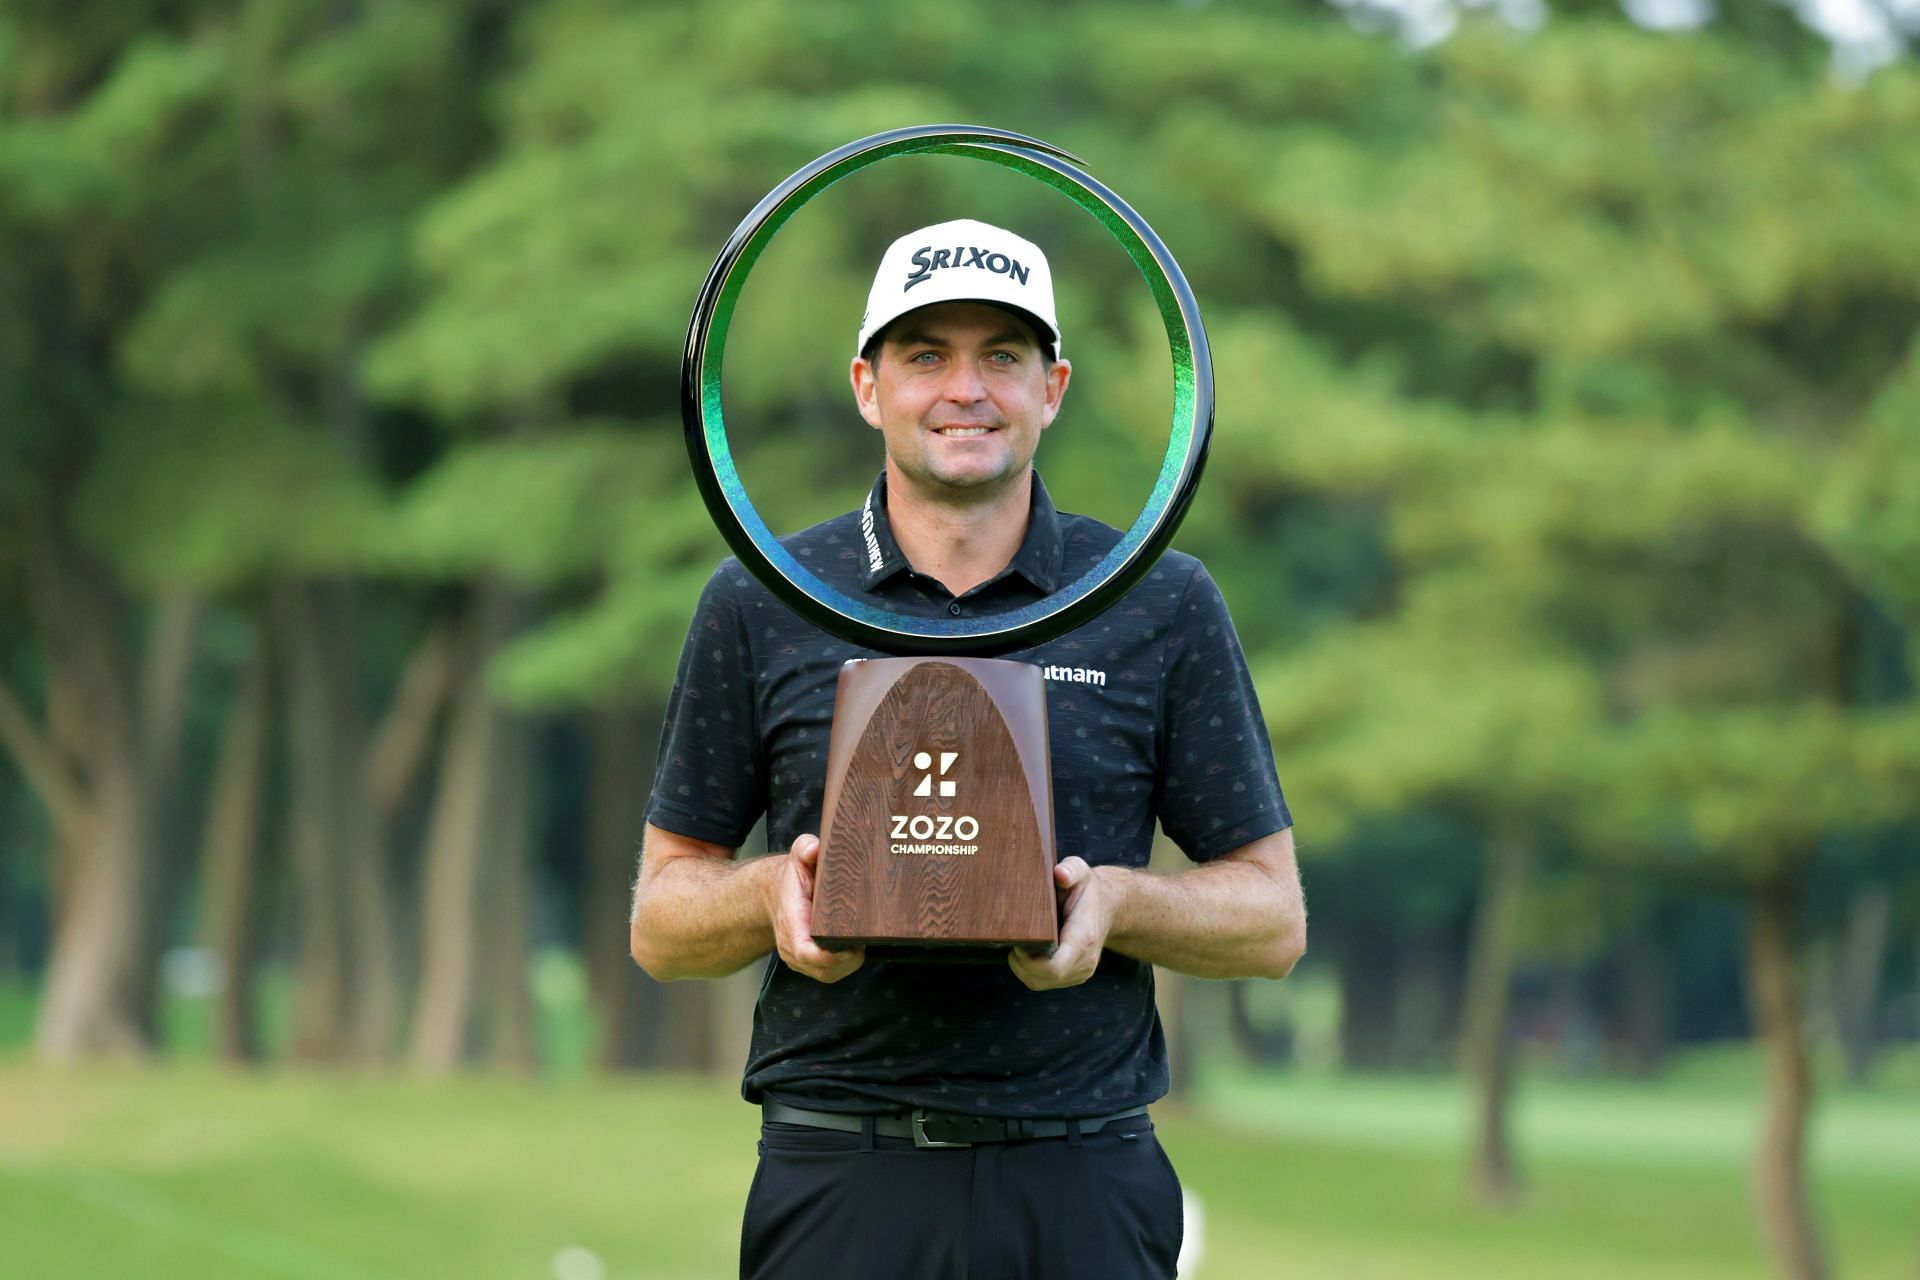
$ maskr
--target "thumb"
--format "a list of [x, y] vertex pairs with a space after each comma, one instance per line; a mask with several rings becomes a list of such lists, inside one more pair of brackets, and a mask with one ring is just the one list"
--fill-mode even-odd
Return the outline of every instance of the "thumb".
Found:
[[1064, 889], [1070, 889], [1086, 878], [1090, 867], [1080, 856], [1070, 856], [1056, 864], [1054, 871], [1057, 887]]
[[817, 863], [820, 842], [817, 836], [809, 834], [797, 836], [791, 850], [794, 857], [799, 860], [802, 866], [809, 870], [813, 869]]

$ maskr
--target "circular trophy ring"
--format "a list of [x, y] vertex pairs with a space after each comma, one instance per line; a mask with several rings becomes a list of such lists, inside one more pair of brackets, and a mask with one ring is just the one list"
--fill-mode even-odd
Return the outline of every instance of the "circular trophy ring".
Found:
[[[844, 145], [799, 169], [763, 198], [731, 234], [701, 290], [691, 321], [682, 374], [682, 415], [696, 482], [715, 523], [743, 565], [793, 612], [832, 634], [867, 648], [902, 655], [994, 656], [1043, 643], [1085, 623], [1119, 600], [1148, 571], [1167, 546], [1190, 504], [1204, 465], [1212, 429], [1213, 389], [1210, 354], [1195, 299], [1175, 260], [1148, 224], [1116, 194], [1076, 166], [1073, 155], [1032, 137], [990, 128], [934, 124], [883, 132]], [[808, 200], [841, 178], [887, 158], [910, 154], [959, 155], [996, 163], [1051, 185], [1085, 209], [1113, 234], [1147, 279], [1167, 332], [1173, 369], [1174, 403], [1168, 448], [1145, 508], [1108, 554], [1081, 577], [1034, 604], [988, 617], [926, 618], [895, 613], [832, 587], [807, 568], [780, 543], [748, 499], [728, 442], [720, 400], [725, 339], [744, 283], [754, 263], [780, 229]]]

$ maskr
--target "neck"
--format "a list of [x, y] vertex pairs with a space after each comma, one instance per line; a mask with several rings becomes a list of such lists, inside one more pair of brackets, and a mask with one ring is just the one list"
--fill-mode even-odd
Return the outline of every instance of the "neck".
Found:
[[956, 597], [993, 577], [1008, 566], [1025, 538], [1031, 510], [1031, 468], [989, 496], [972, 495], [972, 501], [944, 501], [916, 490], [889, 459], [887, 465], [888, 521], [894, 537], [915, 571], [936, 578]]

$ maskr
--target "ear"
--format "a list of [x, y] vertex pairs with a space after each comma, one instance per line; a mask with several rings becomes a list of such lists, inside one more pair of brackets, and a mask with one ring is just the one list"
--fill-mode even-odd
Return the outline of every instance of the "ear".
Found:
[[1063, 359], [1057, 359], [1047, 368], [1042, 423], [1043, 428], [1051, 424], [1060, 410], [1071, 375], [1071, 364]]
[[865, 421], [872, 427], [878, 429], [883, 425], [877, 400], [878, 392], [877, 373], [872, 364], [863, 357], [857, 355], [850, 364], [850, 381], [858, 410]]

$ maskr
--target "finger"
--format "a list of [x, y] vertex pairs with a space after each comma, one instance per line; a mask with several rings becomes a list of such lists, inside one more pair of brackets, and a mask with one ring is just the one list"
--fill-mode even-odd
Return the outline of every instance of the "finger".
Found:
[[852, 974], [863, 966], [865, 957], [865, 947], [855, 947], [847, 951], [834, 953], [836, 960], [836, 965], [830, 977], [824, 978], [823, 981], [836, 982]]
[[804, 835], [796, 839], [788, 859], [794, 881], [801, 899], [810, 907], [816, 885], [819, 844], [817, 837]]
[[809, 923], [806, 912], [796, 912], [789, 920], [783, 934], [784, 938], [783, 954], [789, 954], [796, 967], [817, 968], [831, 964], [843, 953], [830, 950], [817, 943], [810, 933]]
[[1075, 974], [1080, 950], [1064, 943], [1049, 957], [1041, 957], [1015, 950], [1012, 962], [1016, 974], [1030, 989], [1041, 991], [1077, 985], [1084, 980], [1086, 975]]
[[1046, 967], [1058, 985], [1071, 985], [1083, 979], [1084, 975], [1076, 977], [1084, 950], [1082, 946], [1063, 939], [1053, 956], [1047, 960]]
[[1030, 990], [1041, 991], [1050, 989], [1054, 985], [1044, 960], [1016, 947], [1009, 952], [1009, 964], [1016, 977]]
[[846, 951], [827, 951], [810, 942], [796, 948], [796, 957], [801, 963], [795, 967], [804, 974], [824, 983], [837, 982], [859, 969], [864, 961], [864, 947], [852, 948]]
[[1056, 884], [1063, 889], [1070, 889], [1085, 879], [1091, 869], [1085, 860], [1076, 855], [1064, 859], [1057, 863], [1054, 869]]

